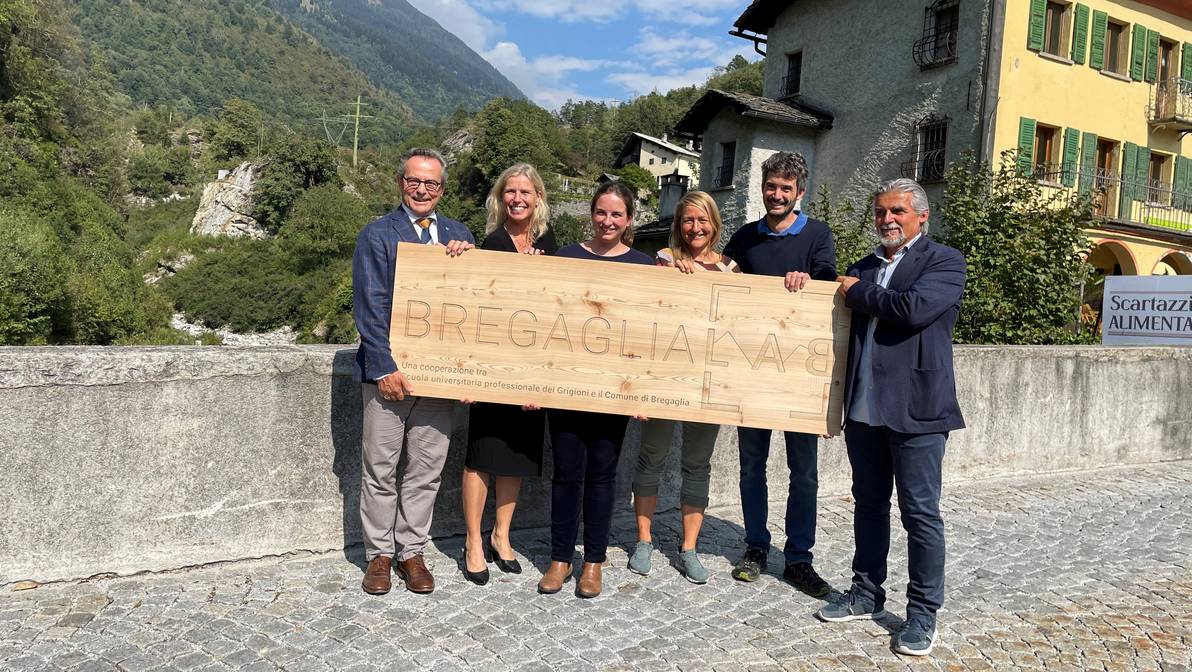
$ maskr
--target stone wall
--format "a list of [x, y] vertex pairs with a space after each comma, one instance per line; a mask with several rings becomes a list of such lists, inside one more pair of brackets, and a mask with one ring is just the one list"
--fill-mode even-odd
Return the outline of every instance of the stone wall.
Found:
[[[4, 348], [0, 368], [0, 496], [5, 514], [0, 520], [0, 585], [23, 579], [50, 580], [161, 569], [302, 550], [330, 551], [357, 543], [360, 432], [359, 389], [349, 378], [354, 349], [331, 346], [248, 348]], [[946, 459], [946, 479], [954, 480], [1192, 458], [1192, 348], [997, 348], [961, 347], [956, 358], [962, 406], [970, 428], [953, 434]], [[462, 408], [436, 512], [435, 535], [459, 533], [459, 483], [466, 414]], [[735, 431], [724, 428], [714, 458], [712, 504], [733, 506], [738, 500]], [[821, 442], [821, 496], [847, 493], [849, 474], [840, 439]], [[522, 527], [544, 525], [549, 515], [549, 480], [532, 478], [525, 484], [515, 523]], [[637, 431], [632, 425], [619, 468], [620, 511], [629, 512], [628, 487], [635, 459]], [[673, 455], [660, 506], [676, 506], [677, 456]], [[770, 468], [771, 495], [779, 492], [786, 473], [780, 450], [775, 449]]]

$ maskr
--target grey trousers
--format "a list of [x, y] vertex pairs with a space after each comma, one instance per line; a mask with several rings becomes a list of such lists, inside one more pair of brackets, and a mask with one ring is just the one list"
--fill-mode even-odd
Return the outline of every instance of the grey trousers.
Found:
[[[720, 425], [682, 421], [681, 464], [682, 483], [680, 490], [680, 503], [699, 508], [706, 508], [709, 500], [710, 474], [710, 462]], [[641, 443], [632, 488], [635, 496], [657, 496], [661, 476], [672, 442], [677, 421], [662, 419], [651, 419], [641, 424]]]
[[450, 442], [456, 401], [426, 397], [408, 397], [401, 401], [388, 401], [382, 398], [376, 384], [362, 384], [363, 422], [362, 477], [360, 496], [360, 512], [367, 560], [384, 555], [402, 561], [421, 554], [429, 536], [434, 506]]

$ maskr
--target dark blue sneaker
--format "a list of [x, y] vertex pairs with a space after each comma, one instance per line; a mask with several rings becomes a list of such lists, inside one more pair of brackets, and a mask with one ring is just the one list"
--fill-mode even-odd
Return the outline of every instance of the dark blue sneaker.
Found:
[[816, 616], [823, 621], [832, 622], [842, 622], [867, 619], [871, 620], [884, 614], [884, 601], [879, 604], [871, 597], [861, 595], [853, 588], [844, 593], [835, 601], [827, 605], [816, 612]]
[[894, 651], [901, 654], [915, 656], [925, 656], [931, 654], [936, 638], [935, 619], [927, 617], [916, 617], [903, 624], [895, 640]]

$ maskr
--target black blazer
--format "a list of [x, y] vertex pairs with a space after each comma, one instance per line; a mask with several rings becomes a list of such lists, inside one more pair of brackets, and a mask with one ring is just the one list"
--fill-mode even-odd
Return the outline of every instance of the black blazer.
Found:
[[966, 261], [959, 251], [924, 237], [911, 247], [896, 268], [886, 289], [875, 283], [876, 274], [881, 261], [871, 254], [849, 267], [847, 275], [860, 278], [845, 295], [845, 305], [853, 310], [846, 379], [844, 419], [846, 423], [857, 372], [858, 359], [871, 319], [876, 317], [879, 321], [875, 331], [872, 357], [875, 399], [885, 425], [898, 432], [915, 434], [944, 432], [964, 428], [964, 421], [956, 397], [952, 345], [952, 335], [966, 281]]
[[[497, 251], [517, 252], [517, 247], [504, 227], [497, 227], [492, 233], [488, 234], [482, 244], [481, 249]], [[548, 227], [544, 233], [533, 243], [533, 247], [542, 251], [547, 255], [553, 255], [559, 249], [552, 229]]]

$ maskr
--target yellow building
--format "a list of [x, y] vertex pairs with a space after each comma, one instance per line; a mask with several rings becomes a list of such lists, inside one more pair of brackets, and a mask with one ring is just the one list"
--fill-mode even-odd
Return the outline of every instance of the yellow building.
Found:
[[1004, 23], [993, 139], [994, 152], [1018, 148], [1022, 169], [1032, 171], [1039, 180], [1061, 189], [1102, 189], [1097, 209], [1101, 224], [1089, 234], [1098, 244], [1090, 260], [1108, 274], [1192, 274], [1192, 137], [1192, 29], [1192, 0], [1085, 0], [1081, 3], [1050, 0], [1008, 1]]
[[675, 127], [680, 136], [703, 141], [700, 188], [711, 192], [725, 213], [728, 230], [760, 216], [760, 164], [775, 151], [800, 151], [808, 160], [812, 193], [823, 184], [837, 197], [860, 203], [880, 181], [901, 175], [919, 180], [937, 205], [944, 195], [946, 167], [971, 150], [978, 160], [996, 164], [1005, 150], [1020, 149], [1021, 168], [1055, 191], [1098, 190], [1098, 224], [1089, 234], [1096, 244], [1089, 259], [1105, 274], [1192, 274], [1192, 0], [753, 0], [736, 20], [732, 34], [751, 41], [765, 57], [763, 96], [708, 91]]

